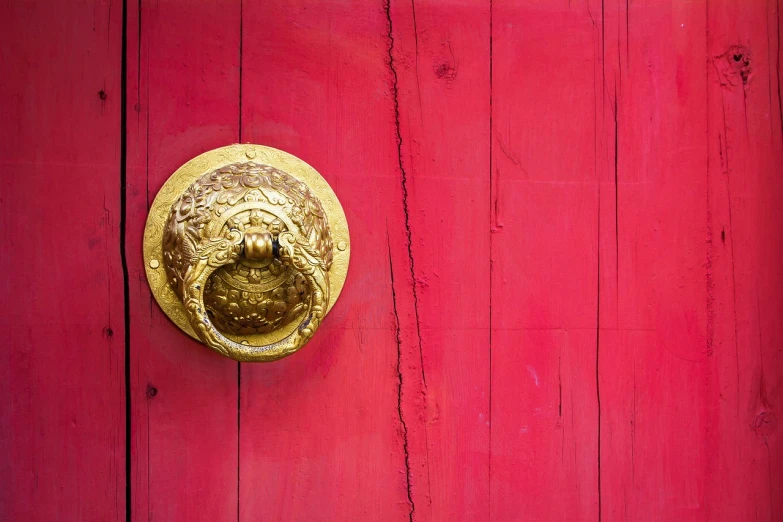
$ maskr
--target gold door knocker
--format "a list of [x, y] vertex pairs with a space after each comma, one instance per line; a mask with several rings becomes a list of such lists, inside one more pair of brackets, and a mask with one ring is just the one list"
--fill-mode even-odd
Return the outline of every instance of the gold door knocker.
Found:
[[312, 336], [336, 300], [346, 279], [350, 250], [348, 227], [342, 207], [328, 183], [308, 164], [288, 153], [265, 146], [244, 144], [224, 147], [201, 154], [180, 167], [167, 181], [158, 193], [150, 210], [144, 234], [144, 257], [147, 276], [153, 295], [165, 313], [179, 328], [221, 354], [240, 361], [272, 361], [289, 355], [301, 348]]

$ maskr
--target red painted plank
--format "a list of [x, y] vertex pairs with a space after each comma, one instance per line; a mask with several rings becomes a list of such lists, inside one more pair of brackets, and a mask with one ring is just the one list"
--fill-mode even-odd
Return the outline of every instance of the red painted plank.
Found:
[[6, 2], [0, 21], [0, 62], [3, 68], [0, 96], [4, 116], [0, 122], [0, 166], [3, 189], [0, 221], [4, 242], [0, 265], [3, 274], [0, 331], [3, 341], [0, 377], [3, 392], [0, 401], [0, 519], [34, 521], [104, 521], [125, 519], [125, 454], [123, 286], [119, 239], [120, 207], [120, 149], [121, 7], [103, 2], [66, 3], [62, 2]]
[[[401, 251], [404, 231], [392, 96], [392, 81], [388, 66], [387, 17], [381, 8], [361, 2], [320, 4], [317, 8], [304, 2], [272, 1], [243, 4], [242, 140], [270, 145], [291, 152], [312, 164], [331, 184], [346, 211], [352, 242], [351, 266], [342, 296], [311, 342], [297, 354], [269, 365], [241, 365], [240, 444], [240, 520], [400, 520], [408, 517], [404, 441], [398, 410], [398, 353], [394, 298], [390, 270], [390, 255]], [[404, 280], [404, 270], [395, 265], [394, 282]]]
[[134, 520], [234, 520], [237, 515], [237, 363], [218, 355], [185, 335], [165, 317], [150, 295], [142, 263], [142, 235], [149, 205], [162, 184], [180, 165], [201, 152], [238, 141], [239, 116], [239, 50], [240, 2], [232, 0], [204, 3], [162, 2], [130, 2], [128, 9], [128, 187], [128, 229], [127, 254], [130, 272], [132, 451], [131, 476]]
[[715, 520], [705, 514], [711, 495], [707, 488], [715, 419], [710, 410], [718, 400], [711, 360], [714, 352], [707, 335], [709, 325], [708, 242], [707, 125], [705, 53], [706, 30], [704, 5], [669, 5], [631, 6], [628, 13], [613, 11], [605, 17], [605, 55], [618, 57], [606, 62], [605, 124], [609, 129], [607, 152], [617, 142], [617, 155], [606, 154], [604, 182], [616, 179], [611, 199], [602, 202], [602, 212], [614, 221], [602, 231], [603, 279], [614, 283], [602, 302], [600, 353], [602, 499], [604, 519]]
[[[236, 517], [238, 477], [240, 519], [440, 519], [645, 520], [772, 520], [780, 510], [780, 437], [776, 424], [781, 366], [781, 225], [772, 219], [780, 204], [781, 133], [777, 60], [777, 11], [773, 6], [635, 5], [493, 1], [490, 33], [487, 5], [449, 6], [436, 2], [312, 6], [282, 1], [242, 6], [242, 139], [281, 147], [310, 161], [331, 182], [345, 206], [353, 236], [353, 263], [341, 300], [307, 349], [277, 364], [241, 366], [239, 461], [236, 454], [235, 366], [188, 341], [150, 303], [140, 265], [132, 265], [134, 374], [134, 509], [168, 519]], [[151, 195], [175, 166], [199, 151], [234, 140], [240, 41], [222, 39], [205, 47], [176, 48], [187, 22], [240, 24], [236, 7], [173, 13], [166, 4], [142, 11], [142, 38], [128, 78], [141, 110], [129, 123], [129, 192], [132, 213], [146, 215], [148, 178]], [[733, 64], [735, 44], [752, 58], [746, 85], [742, 65]], [[174, 490], [182, 481], [193, 481], [204, 493], [193, 499]], [[129, 237], [139, 239], [144, 218], [138, 219]]]
[[[773, 521], [783, 510], [783, 454], [777, 418], [783, 370], [783, 275], [780, 271], [783, 134], [780, 79], [780, 6], [766, 3], [491, 2], [453, 3], [430, 1], [311, 6], [297, 1], [250, 3], [234, 0], [190, 5], [169, 1], [128, 5], [127, 246], [131, 295], [131, 470], [134, 518], [172, 520], [424, 520], [467, 519]], [[9, 70], [0, 92], [7, 109], [0, 136], [7, 189], [0, 221], [14, 248], [0, 260], [7, 274], [1, 324], [8, 347], [0, 372], [7, 389], [0, 411], [0, 518], [12, 520], [115, 520], [124, 518], [123, 288], [120, 263], [120, 8], [110, 3], [65, 6], [13, 3], [3, 19], [2, 57]], [[148, 294], [141, 257], [141, 236], [150, 199], [174, 168], [199, 152], [240, 139], [274, 145], [307, 159], [327, 177], [344, 203], [353, 235], [353, 264], [342, 299], [307, 349], [277, 364], [241, 366], [222, 358], [186, 337], [163, 316]]]
[[596, 520], [598, 506], [596, 360], [598, 268], [600, 125], [601, 108], [600, 27], [600, 4], [494, 0], [492, 4], [492, 265], [491, 290], [492, 306], [490, 506], [490, 520]]
[[422, 0], [415, 2], [393, 2], [390, 9], [393, 67], [397, 84], [397, 120], [401, 142], [399, 162], [404, 173], [407, 198], [406, 226], [410, 232], [410, 242], [393, 255], [396, 294], [415, 310], [412, 320], [405, 321], [402, 339], [403, 417], [407, 423], [412, 499], [415, 505], [413, 520], [487, 520], [489, 515], [489, 444], [490, 422], [489, 385], [490, 163], [490, 49], [489, 2], [482, 0], [468, 1], [446, 7], [442, 1]]
[[783, 113], [781, 109], [781, 28], [780, 5], [757, 1], [744, 4], [712, 3], [706, 13], [709, 35], [707, 42], [709, 189], [708, 252], [711, 265], [711, 321], [713, 341], [715, 389], [711, 410], [713, 418], [707, 482], [706, 520], [779, 520], [783, 511], [783, 440], [776, 418], [780, 413], [783, 378], [783, 269], [783, 221], [779, 218], [783, 195]]
[[[606, 63], [607, 105], [617, 100], [617, 199], [602, 201], [602, 215], [617, 209], [616, 226], [602, 232], [602, 280], [617, 285], [602, 299], [600, 359], [603, 519], [608, 520], [642, 519], [711, 521], [770, 520], [783, 508], [776, 492], [782, 471], [779, 436], [774, 426], [775, 392], [781, 384], [781, 357], [768, 347], [781, 344], [781, 276], [779, 268], [783, 223], [770, 218], [781, 197], [781, 139], [774, 52], [767, 47], [775, 35], [774, 12], [757, 1], [735, 9], [727, 4], [631, 6], [630, 11], [613, 9], [605, 15], [606, 55], [619, 57]], [[736, 52], [752, 57], [752, 72], [743, 84], [745, 55], [735, 59]], [[610, 157], [604, 170], [608, 184], [613, 165]], [[603, 113], [610, 126], [614, 117], [611, 111]]]

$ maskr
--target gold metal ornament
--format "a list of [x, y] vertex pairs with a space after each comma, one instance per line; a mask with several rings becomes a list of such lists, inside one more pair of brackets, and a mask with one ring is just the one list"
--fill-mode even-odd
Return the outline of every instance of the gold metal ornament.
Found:
[[307, 163], [288, 153], [260, 145], [243, 144], [224, 147], [203, 153], [184, 164], [168, 179], [155, 198], [146, 223], [143, 248], [147, 278], [153, 295], [165, 313], [179, 328], [221, 354], [240, 361], [273, 361], [289, 355], [301, 348], [311, 338], [338, 297], [346, 279], [350, 253], [349, 233], [343, 209], [328, 183]]

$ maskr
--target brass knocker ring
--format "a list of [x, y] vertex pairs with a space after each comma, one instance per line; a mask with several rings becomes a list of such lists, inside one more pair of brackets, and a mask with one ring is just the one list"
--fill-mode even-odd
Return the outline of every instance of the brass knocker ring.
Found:
[[341, 206], [325, 180], [309, 165], [287, 153], [259, 145], [234, 145], [202, 154], [184, 165], [168, 180], [157, 196], [149, 214], [145, 235], [144, 249], [148, 278], [152, 292], [166, 314], [182, 329], [219, 353], [239, 361], [271, 361], [287, 356], [301, 348], [313, 335], [338, 296], [345, 280], [349, 258], [348, 229]]

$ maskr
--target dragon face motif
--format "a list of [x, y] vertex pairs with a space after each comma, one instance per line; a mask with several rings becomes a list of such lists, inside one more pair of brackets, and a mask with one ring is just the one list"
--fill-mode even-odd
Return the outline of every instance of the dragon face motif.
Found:
[[[209, 250], [208, 246], [222, 242], [223, 248], [216, 250], [236, 261], [226, 263], [224, 259], [206, 282], [204, 290], [204, 304], [211, 320], [219, 330], [234, 334], [254, 334], [271, 332], [291, 322], [312, 305], [312, 288], [306, 275], [314, 270], [326, 275], [332, 263], [333, 253], [332, 239], [326, 216], [319, 200], [306, 185], [284, 172], [268, 165], [247, 162], [231, 164], [201, 176], [175, 201], [168, 216], [163, 235], [163, 262], [169, 282], [177, 296], [183, 299], [190, 271]], [[251, 232], [269, 232], [275, 238], [286, 236], [291, 242], [290, 251], [279, 257], [261, 260], [248, 259], [241, 256], [241, 238]]]

